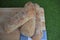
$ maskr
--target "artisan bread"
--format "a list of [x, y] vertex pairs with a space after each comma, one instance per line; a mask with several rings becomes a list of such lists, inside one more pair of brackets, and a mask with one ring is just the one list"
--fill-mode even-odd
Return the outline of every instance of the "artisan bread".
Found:
[[45, 26], [44, 24], [46, 24], [41, 22], [45, 22], [45, 19], [43, 18], [44, 16], [44, 9], [39, 6], [40, 5], [36, 4], [35, 5], [36, 17], [36, 26], [35, 24], [36, 30], [34, 36], [33, 35], [32, 40], [41, 40], [41, 39], [43, 35], [43, 29], [45, 29], [44, 25]]
[[[32, 18], [33, 18], [34, 14], [35, 13], [33, 9], [34, 9], [34, 6], [30, 6], [33, 4], [28, 4], [30, 5], [23, 7], [25, 8], [0, 8], [1, 17], [0, 18], [4, 20], [0, 23], [2, 23], [3, 21], [4, 26], [3, 27], [5, 32], [9, 33], [12, 32], [19, 27], [21, 27], [21, 25], [22, 25], [26, 22]], [[2, 27], [2, 26], [1, 25], [1, 27]]]
[[34, 35], [35, 31], [35, 18], [33, 18], [31, 19], [23, 25], [22, 26], [20, 30], [22, 34], [26, 36], [31, 37]]

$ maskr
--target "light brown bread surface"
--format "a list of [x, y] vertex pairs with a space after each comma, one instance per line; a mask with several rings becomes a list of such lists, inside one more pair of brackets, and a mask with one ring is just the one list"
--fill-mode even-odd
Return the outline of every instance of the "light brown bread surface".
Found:
[[32, 40], [41, 40], [42, 36], [42, 32], [40, 30], [40, 34], [35, 34], [32, 38]]
[[[2, 21], [4, 25], [4, 30], [5, 32], [9, 33], [13, 31], [25, 23], [24, 23], [31, 19], [31, 18], [33, 18], [35, 12], [34, 12], [34, 6], [31, 6], [32, 4], [29, 4], [29, 5], [26, 4], [26, 6], [24, 8], [0, 8], [0, 13], [1, 15], [0, 16], [2, 16], [2, 17], [0, 17], [0, 19], [5, 19]], [[2, 17], [4, 17], [2, 18]], [[4, 21], [4, 22], [3, 22]]]
[[23, 25], [22, 25], [21, 29], [20, 29], [22, 34], [29, 37], [33, 36], [35, 32], [35, 18], [33, 18], [31, 19]]
[[[24, 24], [22, 26], [20, 29], [21, 33], [26, 36], [30, 37], [33, 36], [33, 35], [35, 31], [35, 14], [34, 12], [34, 17], [32, 18]], [[29, 13], [32, 15], [31, 12], [33, 12], [33, 9], [35, 12], [33, 3], [29, 2], [25, 4], [25, 8], [28, 8], [25, 10], [29, 9], [28, 12]], [[30, 15], [29, 14], [29, 16], [30, 16]]]
[[43, 34], [42, 30], [43, 31], [45, 25], [43, 24], [46, 24], [42, 22], [44, 22], [44, 17], [43, 19], [44, 15], [44, 11], [43, 8], [39, 7], [39, 5], [37, 4], [35, 4], [36, 16], [36, 23], [35, 28], [36, 26], [36, 31], [33, 37], [32, 36], [32, 40], [41, 40]]
[[[17, 9], [19, 8], [0, 8], [0, 32], [2, 32], [8, 31], [8, 32], [12, 31], [13, 28], [16, 28], [12, 26], [12, 28], [10, 28], [14, 21], [14, 20], [11, 20], [11, 18], [14, 19], [13, 17], [15, 15], [17, 15], [15, 14], [21, 10], [23, 9], [21, 8]], [[10, 30], [11, 31], [8, 30], [9, 28]], [[15, 19], [15, 21], [16, 20], [18, 19]], [[16, 24], [15, 22], [14, 24]], [[2, 31], [2, 30], [3, 30], [4, 31]]]
[[0, 8], [0, 40], [19, 40], [20, 36], [20, 32], [21, 33], [26, 36], [29, 37], [33, 38], [31, 39], [34, 40], [41, 40], [41, 39], [43, 35], [42, 29], [43, 30], [45, 30], [45, 24], [44, 13], [44, 9], [37, 4], [34, 4], [30, 2], [28, 2], [28, 4], [27, 2], [23, 8]]

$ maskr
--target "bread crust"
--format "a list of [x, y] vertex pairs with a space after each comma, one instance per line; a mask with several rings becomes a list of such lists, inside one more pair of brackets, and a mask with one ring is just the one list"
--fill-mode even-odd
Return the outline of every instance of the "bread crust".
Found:
[[0, 16], [2, 16], [4, 20], [3, 19], [4, 23], [3, 21], [4, 27], [4, 31], [7, 33], [13, 32], [14, 30], [20, 27], [22, 26], [20, 25], [22, 25], [26, 22], [30, 20], [30, 19], [34, 17], [34, 13], [35, 13], [33, 9], [35, 8], [32, 6], [31, 5], [33, 4], [28, 4], [30, 5], [23, 7], [25, 8], [0, 8], [0, 11], [1, 15]]
[[31, 37], [34, 35], [35, 31], [35, 18], [33, 18], [31, 19], [23, 25], [22, 26], [20, 30], [22, 34], [26, 36]]
[[33, 35], [32, 40], [41, 40], [41, 39], [43, 35], [43, 31], [45, 28], [44, 29], [45, 25], [44, 24], [46, 23], [42, 23], [46, 21], [45, 20], [44, 18], [42, 20], [42, 16], [43, 18], [44, 16], [44, 9], [42, 8], [37, 4], [35, 4], [36, 17], [36, 25], [35, 26], [36, 28], [34, 36]]

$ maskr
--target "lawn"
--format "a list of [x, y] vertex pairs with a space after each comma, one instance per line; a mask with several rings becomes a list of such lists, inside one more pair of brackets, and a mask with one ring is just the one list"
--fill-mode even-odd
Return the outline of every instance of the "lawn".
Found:
[[40, 6], [44, 8], [45, 12], [45, 17], [46, 23], [47, 35], [47, 39], [50, 40], [60, 40], [60, 0], [0, 0], [0, 8], [3, 7], [23, 7], [26, 2], [31, 1], [34, 3], [38, 3]]

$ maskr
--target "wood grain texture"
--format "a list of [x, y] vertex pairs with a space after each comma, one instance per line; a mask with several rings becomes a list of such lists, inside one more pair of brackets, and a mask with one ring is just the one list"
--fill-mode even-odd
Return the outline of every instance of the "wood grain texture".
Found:
[[18, 29], [14, 31], [8, 34], [9, 33], [0, 33], [0, 40], [19, 40], [20, 38], [20, 31]]

